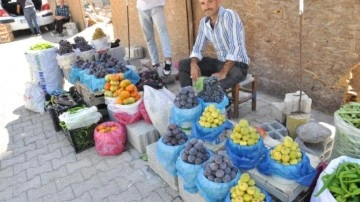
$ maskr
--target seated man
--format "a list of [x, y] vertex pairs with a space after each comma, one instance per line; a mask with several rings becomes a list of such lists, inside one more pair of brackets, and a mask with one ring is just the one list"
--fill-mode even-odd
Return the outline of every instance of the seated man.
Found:
[[[241, 21], [237, 13], [231, 10], [223, 8], [220, 4], [221, 0], [199, 0], [201, 8], [204, 12], [206, 16], [200, 21], [198, 34], [191, 54], [189, 59], [184, 59], [179, 62], [179, 77], [181, 87], [189, 86], [201, 76], [214, 76], [218, 78], [219, 83], [223, 90], [230, 88], [235, 84], [245, 79], [247, 74], [249, 60], [245, 46], [244, 29]], [[201, 52], [209, 40], [214, 47], [217, 54], [217, 59], [207, 57], [203, 57]]]
[[64, 5], [64, 0], [57, 0], [57, 5], [55, 11], [55, 18], [56, 30], [54, 34], [58, 33], [61, 36], [63, 36], [62, 31], [63, 33], [63, 24], [69, 22], [70, 18], [70, 14], [69, 7], [66, 5]]

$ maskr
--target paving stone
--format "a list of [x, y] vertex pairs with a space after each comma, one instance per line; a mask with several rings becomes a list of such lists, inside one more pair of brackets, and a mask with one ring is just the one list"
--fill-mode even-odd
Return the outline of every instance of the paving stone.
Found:
[[136, 186], [140, 191], [143, 198], [148, 197], [151, 193], [156, 192], [159, 188], [163, 188], [168, 186], [162, 179], [158, 178], [152, 178], [148, 179], [146, 181], [140, 182], [135, 183]]
[[63, 189], [64, 190], [58, 192], [54, 194], [46, 195], [43, 197], [44, 201], [48, 202], [67, 201], [72, 201], [74, 199], [74, 195], [72, 190], [70, 186], [67, 187]]
[[46, 162], [45, 164], [40, 164], [40, 167], [38, 167], [30, 168], [26, 169], [27, 174], [27, 178], [30, 179], [31, 179], [35, 176], [40, 175], [42, 173], [49, 172], [53, 170], [50, 162]]
[[61, 147], [61, 151], [63, 155], [63, 156], [67, 156], [71, 153], [74, 153], [74, 149], [73, 146], [70, 145], [70, 146]]
[[53, 181], [58, 178], [66, 177], [68, 174], [66, 169], [65, 166], [63, 166], [56, 170], [51, 171], [53, 172], [48, 172], [42, 173], [40, 174], [42, 183], [42, 185], [46, 185], [47, 184], [51, 181]]
[[13, 187], [8, 187], [8, 188], [2, 191], [0, 191], [0, 201], [6, 201], [10, 200], [13, 196], [12, 195]]
[[57, 188], [57, 190], [61, 191], [62, 190], [66, 187], [72, 184], [78, 183], [76, 184], [78, 184], [84, 181], [84, 179], [80, 171], [80, 169], [72, 174], [65, 176], [66, 177], [57, 178], [55, 181]]
[[[169, 202], [167, 201], [172, 201], [175, 197], [179, 196], [178, 192], [174, 191], [172, 188], [168, 187], [163, 187], [165, 188], [160, 188], [155, 191], [159, 194], [160, 198], [161, 196], [162, 201]], [[170, 191], [173, 193], [168, 193], [168, 191]], [[175, 193], [175, 196], [172, 195]]]
[[20, 194], [19, 196], [12, 198], [6, 201], [9, 202], [23, 202], [27, 201], [27, 194], [25, 193]]
[[72, 188], [75, 195], [75, 197], [81, 196], [83, 193], [95, 188], [99, 188], [102, 187], [101, 183], [97, 175], [94, 176], [88, 180], [84, 181], [80, 183], [75, 183], [71, 184], [71, 188]]
[[20, 173], [16, 175], [15, 175], [12, 177], [5, 178], [1, 178], [0, 189], [0, 191], [2, 191], [9, 187], [10, 187], [18, 183], [22, 184], [23, 183], [27, 180], [26, 173], [26, 171], [24, 171]]
[[42, 155], [39, 155], [38, 158], [40, 164], [44, 164], [44, 163], [53, 159], [58, 159], [62, 157], [62, 154], [60, 149], [59, 149], [55, 151], [54, 152]]
[[79, 197], [74, 198], [72, 201], [73, 202], [82, 202], [93, 201], [90, 194], [87, 192], [83, 194]]
[[34, 158], [30, 160], [22, 163], [14, 164], [14, 174], [16, 175], [21, 172], [27, 169], [28, 168], [38, 167], [39, 165], [37, 158]]
[[32, 158], [42, 154], [47, 154], [49, 151], [47, 146], [45, 146], [45, 147], [34, 150], [29, 151], [25, 152], [26, 157], [26, 161], [27, 160], [33, 159]]
[[65, 139], [61, 140], [58, 140], [60, 141], [52, 144], [50, 144], [48, 145], [49, 149], [49, 152], [52, 152], [60, 148], [62, 148], [70, 145], [70, 143], [66, 138], [65, 136]]
[[125, 162], [129, 162], [133, 159], [132, 158], [128, 152], [126, 151], [124, 151], [124, 152], [117, 156], [112, 156], [112, 157], [110, 156], [106, 158], [105, 159], [106, 164], [110, 167], [114, 167]]
[[34, 136], [34, 135], [33, 131], [27, 131], [20, 133], [16, 135], [13, 135], [13, 141], [16, 142], [20, 140], [22, 140], [28, 137]]
[[52, 165], [55, 170], [64, 165], [70, 163], [75, 163], [77, 161], [74, 153], [72, 153], [68, 155], [63, 157], [64, 158], [56, 159], [52, 159], [51, 161]]
[[92, 166], [92, 163], [89, 158], [85, 158], [85, 159], [71, 163], [66, 164], [66, 168], [67, 168], [69, 174], [70, 174], [79, 169], [86, 167]]
[[18, 123], [17, 123], [13, 125], [12, 126], [13, 130], [18, 130], [16, 129], [22, 128], [28, 126], [32, 126], [33, 124], [34, 123], [30, 120], [27, 121]]
[[43, 198], [43, 196], [51, 194], [55, 194], [57, 191], [56, 186], [54, 182], [51, 182], [47, 184], [36, 189], [31, 189], [27, 191], [28, 196], [28, 200], [31, 201], [38, 201], [38, 200]]
[[89, 179], [92, 176], [97, 174], [98, 173], [104, 172], [110, 169], [109, 168], [107, 165], [106, 165], [104, 160], [99, 162], [98, 161], [95, 165], [94, 163], [93, 166], [82, 168], [81, 171], [82, 174], [85, 179]]
[[125, 191], [117, 195], [113, 195], [108, 197], [109, 201], [112, 202], [118, 202], [120, 198], [123, 201], [121, 202], [126, 202], [142, 200], [141, 194], [140, 193], [138, 189], [133, 185], [132, 185]]
[[1, 169], [0, 172], [0, 179], [10, 177], [14, 175], [13, 167], [8, 167], [5, 169]]
[[[32, 151], [36, 149], [36, 143], [32, 143], [30, 144], [29, 144], [20, 148], [18, 148], [14, 149], [14, 156], [16, 156], [20, 154], [22, 154], [28, 151]], [[22, 141], [17, 141], [20, 142], [24, 142]]]
[[[42, 123], [37, 121], [35, 124], [35, 121], [32, 121], [34, 124], [28, 126], [24, 126], [23, 129], [25, 131], [33, 131], [35, 129], [43, 128], [43, 127]], [[35, 136], [39, 135], [38, 133], [34, 133]]]
[[15, 164], [24, 162], [25, 160], [25, 154], [21, 154], [15, 157], [3, 160], [1, 160], [1, 169], [4, 169]]
[[[10, 141], [9, 142], [8, 146], [7, 144], [8, 148], [6, 149], [11, 150], [16, 150], [24, 147], [25, 145], [23, 139], [20, 140], [16, 142]], [[11, 137], [10, 139], [12, 139]]]
[[35, 176], [34, 178], [30, 179], [23, 183], [19, 183], [14, 185], [13, 188], [14, 196], [17, 196], [22, 193], [25, 192], [30, 189], [38, 188], [42, 185], [41, 184], [40, 176]]
[[[120, 164], [118, 167], [110, 169], [109, 170], [105, 172], [101, 172], [97, 174], [102, 184], [106, 184], [115, 178], [124, 176], [126, 178], [130, 173], [134, 172], [129, 165], [128, 161], [123, 164]], [[130, 183], [134, 183], [135, 180], [136, 179], [133, 179], [134, 181], [131, 181], [132, 179], [130, 179]]]
[[38, 149], [45, 146], [58, 142], [57, 137], [55, 136], [50, 136], [52, 137], [47, 137], [43, 139], [39, 140], [36, 141], [36, 146]]
[[150, 195], [145, 198], [144, 198], [140, 201], [147, 202], [155, 202], [153, 201], [160, 202], [164, 202], [163, 200], [157, 192], [151, 192]]
[[108, 197], [109, 196], [119, 194], [120, 192], [119, 186], [117, 184], [115, 180], [111, 181], [104, 186], [98, 189], [94, 189], [90, 191], [89, 192], [94, 202], [95, 201], [100, 201], [100, 200]]

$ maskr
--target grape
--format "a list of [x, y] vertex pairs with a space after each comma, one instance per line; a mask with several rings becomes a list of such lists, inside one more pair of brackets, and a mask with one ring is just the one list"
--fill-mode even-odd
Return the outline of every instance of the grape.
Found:
[[197, 143], [197, 139], [193, 138], [190, 140], [190, 143], [194, 145]]
[[199, 165], [204, 161], [200, 158], [196, 158], [195, 160], [195, 164], [198, 165]]
[[225, 173], [224, 172], [224, 171], [220, 169], [221, 170], [217, 170], [215, 174], [217, 176], [215, 177], [222, 178], [223, 177]]
[[77, 36], [74, 39], [75, 45], [76, 49], [77, 47], [81, 52], [91, 50], [93, 49], [93, 47], [87, 43], [87, 41], [83, 38], [85, 37]]
[[73, 52], [73, 47], [69, 41], [62, 39], [59, 43], [59, 49], [58, 51], [59, 55], [62, 55]]
[[195, 148], [191, 148], [189, 151], [190, 155], [196, 155], [197, 153], [197, 149]]
[[[199, 104], [198, 103], [195, 97], [195, 93], [194, 89], [190, 86], [188, 86], [180, 89], [178, 94], [176, 96], [174, 102], [175, 106], [181, 109], [190, 109], [195, 107]], [[192, 96], [189, 96], [190, 95]]]
[[[198, 141], [197, 139], [193, 138], [186, 144], [183, 154], [184, 153], [190, 154], [189, 155], [189, 156], [187, 160], [184, 160], [184, 162], [192, 164], [200, 165], [201, 164], [207, 160], [208, 160], [208, 153], [206, 149], [205, 150], [202, 148], [205, 148], [203, 144], [199, 142]], [[191, 159], [189, 157], [192, 156]], [[197, 149], [198, 148], [200, 149]], [[205, 152], [202, 152], [203, 151]]]
[[226, 174], [223, 178], [223, 180], [226, 184], [226, 182], [230, 182], [232, 178], [231, 177], [229, 174]]
[[214, 162], [217, 164], [221, 164], [222, 162], [222, 158], [223, 160], [222, 156], [218, 155], [217, 154], [214, 158]]
[[194, 155], [189, 155], [187, 161], [190, 163], [194, 163], [194, 162], [196, 158]]
[[211, 162], [210, 167], [212, 170], [212, 171], [216, 171], [218, 169], [218, 165], [216, 163], [212, 163]]
[[222, 101], [225, 94], [220, 86], [216, 77], [208, 77], [204, 79], [204, 89], [197, 95], [201, 98], [206, 102], [212, 102], [219, 103]]
[[181, 145], [185, 143], [188, 137], [187, 136], [178, 126], [174, 124], [169, 124], [167, 130], [165, 133], [163, 139], [163, 143], [168, 145], [170, 145], [166, 143], [171, 143], [172, 147], [173, 146]]
[[[229, 158], [226, 153], [227, 152], [221, 151], [220, 152], [212, 157], [206, 165], [204, 165], [204, 173], [205, 177], [211, 181], [218, 183], [219, 183], [229, 182], [236, 177], [238, 171], [236, 167], [231, 167], [227, 165], [231, 163], [230, 162]], [[226, 163], [227, 159], [229, 163]], [[208, 176], [214, 176], [213, 178]]]

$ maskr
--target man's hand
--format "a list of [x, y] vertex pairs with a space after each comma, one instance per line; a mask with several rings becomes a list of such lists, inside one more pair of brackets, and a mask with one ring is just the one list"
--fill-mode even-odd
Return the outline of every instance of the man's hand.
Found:
[[234, 61], [227, 60], [224, 64], [220, 71], [216, 73], [212, 74], [212, 76], [214, 76], [218, 78], [218, 80], [220, 80], [225, 79], [228, 73], [234, 65], [235, 63]]
[[201, 71], [199, 66], [198, 65], [198, 60], [197, 58], [193, 58], [191, 59], [190, 68], [190, 79], [191, 77], [193, 81], [196, 81], [200, 76], [201, 78]]
[[218, 78], [218, 80], [220, 80], [225, 79], [227, 74], [222, 72], [221, 70], [220, 72], [214, 73], [211, 75]]

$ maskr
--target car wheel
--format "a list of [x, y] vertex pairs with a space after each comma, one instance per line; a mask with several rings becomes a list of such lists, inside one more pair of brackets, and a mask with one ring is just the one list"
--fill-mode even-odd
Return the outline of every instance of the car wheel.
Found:
[[46, 28], [49, 30], [54, 30], [55, 28], [55, 24], [53, 23], [46, 25]]

